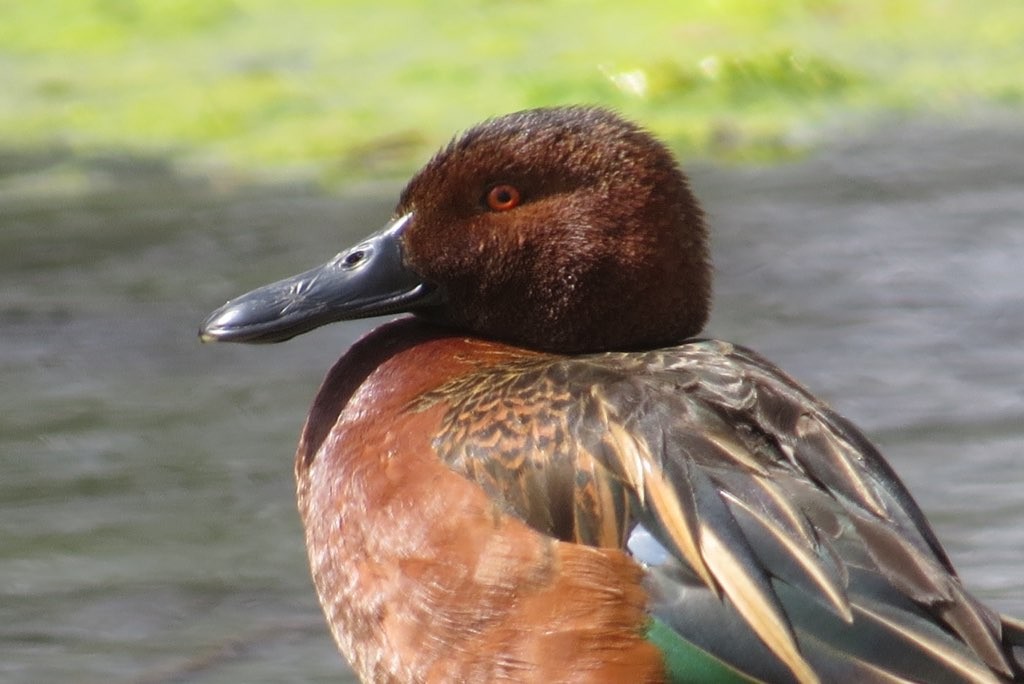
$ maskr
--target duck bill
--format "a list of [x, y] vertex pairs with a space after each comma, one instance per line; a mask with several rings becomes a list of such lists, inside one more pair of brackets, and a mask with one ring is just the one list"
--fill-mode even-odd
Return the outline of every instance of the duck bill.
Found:
[[284, 341], [331, 322], [414, 310], [431, 305], [436, 296], [436, 289], [408, 267], [403, 259], [401, 236], [411, 217], [408, 213], [396, 219], [382, 230], [317, 268], [256, 289], [229, 301], [210, 315], [198, 331], [203, 342], [271, 343]]

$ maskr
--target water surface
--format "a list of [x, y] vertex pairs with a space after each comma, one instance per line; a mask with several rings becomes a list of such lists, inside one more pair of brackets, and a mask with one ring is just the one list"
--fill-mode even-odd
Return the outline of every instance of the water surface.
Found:
[[[154, 160], [100, 159], [89, 164], [89, 192], [65, 192], [22, 182], [51, 162], [7, 155], [0, 159], [0, 431], [0, 680], [7, 682], [344, 682], [347, 672], [323, 625], [308, 576], [293, 494], [291, 455], [307, 406], [328, 366], [374, 321], [332, 325], [277, 347], [199, 345], [194, 332], [205, 314], [231, 296], [320, 262], [385, 222], [398, 188], [377, 186], [341, 199], [300, 187], [245, 187], [180, 177]], [[690, 167], [693, 181], [711, 216], [718, 299], [709, 334], [756, 347], [836, 406], [876, 440], [926, 510], [969, 587], [998, 609], [1024, 616], [1024, 301], [1024, 128], [996, 121], [970, 125], [891, 125], [871, 136], [839, 144], [802, 163], [761, 168]]]

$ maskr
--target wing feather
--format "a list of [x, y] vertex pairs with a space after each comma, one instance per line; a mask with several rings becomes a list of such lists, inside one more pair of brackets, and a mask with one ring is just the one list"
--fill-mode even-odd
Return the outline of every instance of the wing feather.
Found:
[[[714, 656], [756, 677], [774, 677], [779, 665], [751, 655], [765, 648], [800, 682], [863, 676], [897, 682], [916, 669], [950, 668], [968, 681], [993, 681], [1021, 674], [1001, 634], [1023, 641], [1016, 623], [1003, 621], [967, 594], [921, 511], [882, 457], [857, 430], [767, 361], [747, 350], [711, 339], [655, 352], [597, 355], [581, 358], [531, 355], [527, 361], [493, 366], [441, 389], [433, 400], [448, 402], [450, 419], [434, 447], [449, 466], [476, 481], [501, 505], [540, 530], [564, 540], [625, 549], [634, 526], [640, 524], [665, 548], [667, 561], [648, 567], [653, 612], [667, 625]], [[696, 619], [716, 621], [720, 629], [700, 629]], [[566, 491], [572, 499], [568, 523], [563, 522]], [[890, 642], [903, 644], [908, 652], [894, 655]], [[868, 634], [880, 651], [857, 641]]]

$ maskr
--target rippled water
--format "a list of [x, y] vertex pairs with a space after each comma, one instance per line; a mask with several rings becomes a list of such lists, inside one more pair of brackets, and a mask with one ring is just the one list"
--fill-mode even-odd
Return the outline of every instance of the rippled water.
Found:
[[[292, 490], [291, 453], [309, 401], [330, 363], [372, 322], [334, 325], [274, 348], [198, 344], [194, 330], [205, 314], [231, 295], [322, 261], [354, 239], [382, 225], [398, 188], [374, 188], [340, 200], [296, 187], [241, 188], [179, 178], [152, 161], [100, 160], [88, 165], [98, 191], [69, 194], [24, 182], [48, 161], [7, 155], [0, 158], [0, 554], [0, 678], [4, 682], [337, 682], [347, 672], [323, 625], [307, 572]], [[795, 164], [762, 168], [690, 167], [695, 187], [705, 201], [715, 233], [717, 305], [709, 333], [758, 348], [859, 423], [878, 443], [921, 502], [970, 588], [1000, 610], [1024, 616], [1024, 141], [1024, 127], [991, 122], [972, 126], [894, 126]]]

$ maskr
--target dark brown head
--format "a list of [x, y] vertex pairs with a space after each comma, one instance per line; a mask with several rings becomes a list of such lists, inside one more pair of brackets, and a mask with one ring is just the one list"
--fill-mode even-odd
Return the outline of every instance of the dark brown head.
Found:
[[[523, 111], [478, 124], [437, 154], [405, 187], [392, 225], [318, 269], [247, 294], [215, 312], [200, 331], [205, 340], [280, 341], [332, 320], [407, 310], [440, 323], [523, 346], [564, 353], [657, 347], [678, 342], [701, 331], [708, 315], [711, 280], [703, 215], [671, 153], [642, 129], [601, 108], [564, 107]], [[301, 318], [294, 313], [303, 307], [309, 312]]]

